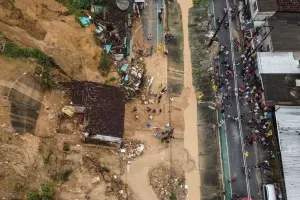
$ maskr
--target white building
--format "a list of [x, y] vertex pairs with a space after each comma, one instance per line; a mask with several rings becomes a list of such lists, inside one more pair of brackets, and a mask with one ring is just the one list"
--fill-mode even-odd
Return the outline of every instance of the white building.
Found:
[[299, 188], [300, 182], [300, 122], [300, 106], [275, 106], [276, 113], [275, 111], [277, 129], [278, 133], [279, 144], [281, 155], [282, 166], [283, 170], [285, 187], [286, 190], [287, 200], [296, 200], [300, 199], [300, 192]]

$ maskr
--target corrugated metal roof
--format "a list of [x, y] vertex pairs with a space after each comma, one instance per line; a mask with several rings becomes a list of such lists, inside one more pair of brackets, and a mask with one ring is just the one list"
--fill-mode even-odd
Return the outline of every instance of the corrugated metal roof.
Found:
[[285, 182], [287, 197], [288, 200], [293, 200], [300, 199], [300, 192], [299, 188], [300, 184], [300, 106], [276, 106], [276, 117], [280, 148], [281, 152], [282, 162]]
[[292, 52], [258, 52], [257, 55], [258, 67], [260, 75], [261, 74], [300, 74], [299, 62], [300, 61], [295, 59]]

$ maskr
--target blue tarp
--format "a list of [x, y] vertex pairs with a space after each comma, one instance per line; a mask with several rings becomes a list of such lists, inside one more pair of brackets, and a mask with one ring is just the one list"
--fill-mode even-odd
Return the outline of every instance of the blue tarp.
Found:
[[90, 24], [90, 19], [87, 17], [79, 17], [79, 19], [82, 24], [82, 25], [87, 26]]
[[127, 74], [124, 78], [125, 81], [128, 81], [129, 79], [128, 75]]
[[105, 49], [107, 54], [110, 52], [112, 45], [105, 45]]
[[126, 72], [127, 69], [129, 65], [128, 64], [124, 64], [121, 68], [121, 71]]

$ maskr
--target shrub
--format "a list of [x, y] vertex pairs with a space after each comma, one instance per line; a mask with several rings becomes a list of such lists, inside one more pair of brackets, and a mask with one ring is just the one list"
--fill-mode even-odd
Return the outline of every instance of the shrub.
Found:
[[5, 47], [3, 53], [5, 56], [14, 58], [21, 57], [26, 57], [24, 58], [30, 57], [30, 51], [28, 50], [23, 49], [23, 48], [16, 44], [12, 42], [9, 42], [5, 44]]
[[107, 54], [103, 51], [100, 55], [100, 58], [99, 69], [102, 75], [103, 76], [107, 76], [110, 71], [111, 63], [111, 62]]
[[102, 5], [105, 3], [106, 3], [107, 0], [55, 0], [58, 2], [62, 4], [68, 8], [68, 12], [71, 14], [73, 14], [76, 16], [81, 16], [85, 14], [85, 11], [83, 10], [89, 10], [91, 4]]
[[69, 180], [69, 177], [72, 172], [72, 169], [68, 169], [66, 170], [60, 171], [54, 174], [53, 179], [57, 181], [60, 181], [65, 182]]
[[51, 151], [45, 158], [43, 155], [43, 161], [45, 165], [48, 164], [49, 164], [51, 154], [53, 153]]
[[25, 186], [23, 183], [18, 183], [18, 182], [14, 184], [14, 190], [18, 192], [20, 192], [24, 190]]
[[53, 76], [49, 68], [42, 66], [38, 67], [36, 69], [35, 75], [36, 74], [41, 84], [44, 88], [49, 90], [50, 91], [55, 88], [56, 88], [57, 85], [53, 78]]
[[53, 188], [51, 184], [43, 184], [41, 185], [42, 193], [42, 200], [51, 200], [54, 194], [54, 192]]
[[169, 197], [169, 200], [176, 200], [177, 199], [175, 194], [173, 193], [171, 193]]
[[6, 43], [3, 53], [5, 56], [15, 58], [26, 58], [31, 57], [37, 59], [38, 63], [43, 66], [48, 67], [55, 67], [55, 64], [48, 55], [43, 52], [37, 49], [26, 49], [12, 42], [7, 42], [9, 43]]
[[39, 200], [40, 198], [38, 193], [36, 192], [30, 192], [29, 194], [28, 192], [27, 199], [28, 200]]
[[64, 143], [63, 150], [64, 151], [70, 151], [70, 144], [66, 143]]
[[115, 77], [112, 77], [108, 79], [103, 83], [107, 84], [113, 82], [117, 80]]

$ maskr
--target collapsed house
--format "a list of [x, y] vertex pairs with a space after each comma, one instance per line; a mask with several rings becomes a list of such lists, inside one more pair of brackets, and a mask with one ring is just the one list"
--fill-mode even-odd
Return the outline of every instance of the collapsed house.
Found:
[[91, 82], [84, 81], [76, 81], [70, 82], [61, 83], [62, 87], [71, 98], [71, 105], [74, 109], [77, 114], [82, 114], [84, 119], [83, 128], [83, 137], [85, 142], [89, 143], [93, 143], [109, 145], [116, 145], [120, 146], [123, 140], [124, 126], [125, 104], [125, 100], [123, 91], [117, 87]]
[[115, 1], [108, 1], [105, 6], [91, 5], [91, 12], [95, 13], [94, 22], [96, 26], [95, 37], [98, 44], [106, 49], [107, 53], [111, 52], [114, 55], [115, 59], [120, 61], [124, 57], [129, 56], [130, 52], [131, 29], [132, 25], [131, 19], [133, 3], [132, 0], [128, 0], [122, 1], [119, 0]]

